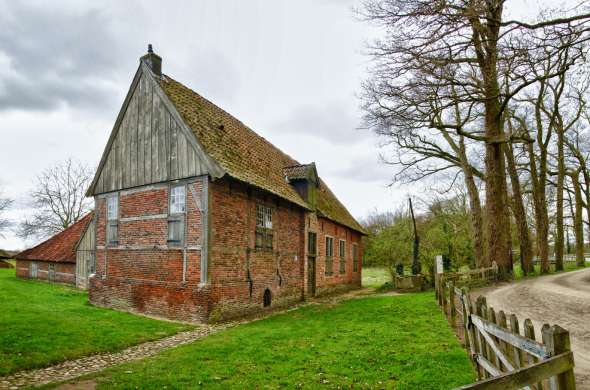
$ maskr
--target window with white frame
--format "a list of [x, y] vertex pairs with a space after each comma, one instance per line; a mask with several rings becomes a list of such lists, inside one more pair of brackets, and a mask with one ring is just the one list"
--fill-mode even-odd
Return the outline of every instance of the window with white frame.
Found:
[[186, 189], [185, 185], [175, 185], [170, 188], [169, 203], [168, 235], [168, 244], [174, 246], [181, 246], [184, 241], [184, 220], [186, 208]]
[[273, 211], [271, 207], [261, 204], [256, 204], [256, 232], [255, 243], [256, 249], [273, 250], [273, 217], [272, 213]]
[[180, 185], [171, 187], [170, 196], [170, 214], [184, 214], [185, 210], [186, 196], [186, 190], [184, 185]]
[[345, 272], [345, 267], [346, 262], [345, 255], [345, 244], [346, 246], [345, 240], [340, 240], [339, 243], [339, 272], [342, 274], [346, 273]]
[[107, 198], [107, 245], [118, 245], [118, 221], [119, 215], [118, 206], [119, 200], [118, 195], [112, 195]]
[[333, 238], [328, 236], [326, 236], [325, 243], [325, 275], [330, 277], [333, 273]]

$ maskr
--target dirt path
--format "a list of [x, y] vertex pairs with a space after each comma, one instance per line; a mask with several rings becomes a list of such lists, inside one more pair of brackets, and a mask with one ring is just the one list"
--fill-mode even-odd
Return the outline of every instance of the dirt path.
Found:
[[582, 270], [554, 275], [539, 277], [490, 289], [484, 289], [488, 304], [496, 310], [503, 310], [508, 313], [517, 313], [521, 322], [526, 318], [530, 318], [534, 324], [538, 340], [540, 336], [540, 329], [544, 323], [557, 324], [570, 331], [576, 367], [575, 369], [577, 389], [590, 389], [590, 268]]

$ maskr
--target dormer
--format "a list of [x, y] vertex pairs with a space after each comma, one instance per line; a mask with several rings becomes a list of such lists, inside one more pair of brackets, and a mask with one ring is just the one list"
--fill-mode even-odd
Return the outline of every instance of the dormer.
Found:
[[309, 164], [295, 165], [283, 168], [283, 173], [287, 182], [292, 185], [295, 190], [308, 205], [313, 209], [315, 209], [317, 202], [317, 191], [319, 187], [319, 180], [315, 164], [314, 162]]

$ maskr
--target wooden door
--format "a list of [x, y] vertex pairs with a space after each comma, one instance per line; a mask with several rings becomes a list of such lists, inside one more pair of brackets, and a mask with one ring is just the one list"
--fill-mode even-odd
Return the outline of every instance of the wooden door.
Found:
[[35, 262], [31, 262], [30, 265], [30, 277], [33, 278], [37, 278], [38, 268], [38, 264]]
[[55, 264], [51, 263], [49, 264], [48, 265], [48, 277], [49, 281], [54, 281], [55, 279]]
[[313, 232], [309, 232], [308, 235], [308, 272], [308, 293], [310, 296], [314, 296], [316, 291], [316, 267], [317, 245], [317, 235]]
[[308, 293], [311, 297], [315, 295], [316, 281], [316, 268], [315, 266], [316, 262], [316, 258], [309, 255], [308, 260]]

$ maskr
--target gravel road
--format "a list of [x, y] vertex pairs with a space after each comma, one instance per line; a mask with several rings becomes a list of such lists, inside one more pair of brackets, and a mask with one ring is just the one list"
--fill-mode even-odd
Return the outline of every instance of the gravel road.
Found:
[[543, 323], [557, 324], [570, 331], [572, 346], [576, 366], [575, 370], [577, 386], [578, 389], [590, 389], [590, 268], [577, 271], [539, 277], [494, 288], [484, 290], [488, 304], [496, 310], [503, 310], [507, 313], [516, 313], [519, 318], [521, 325], [525, 318], [530, 318], [535, 325], [536, 337], [540, 340], [540, 330]]

